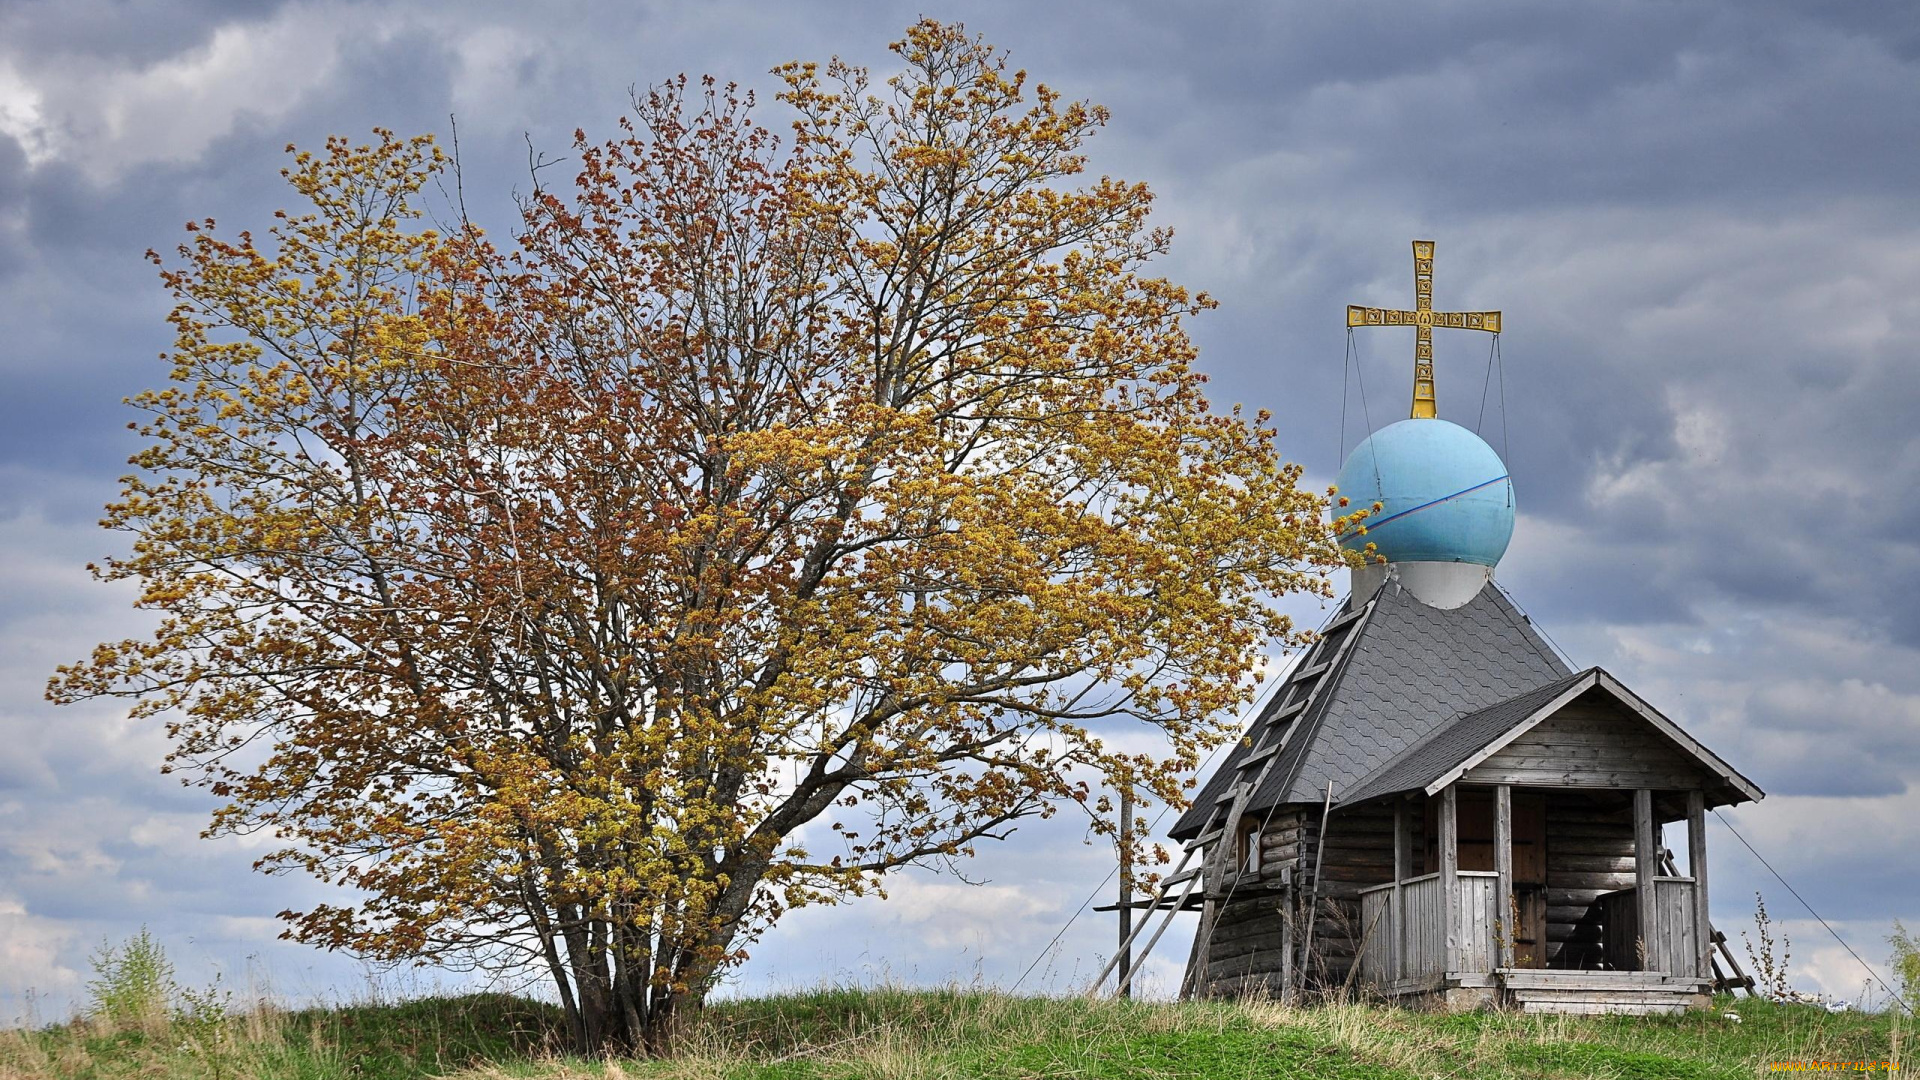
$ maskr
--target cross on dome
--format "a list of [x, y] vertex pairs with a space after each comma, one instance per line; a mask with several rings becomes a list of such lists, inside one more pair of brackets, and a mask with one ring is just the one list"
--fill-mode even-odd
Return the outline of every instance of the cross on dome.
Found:
[[1437, 417], [1434, 387], [1432, 333], [1434, 327], [1476, 330], [1498, 334], [1501, 329], [1501, 311], [1458, 312], [1433, 312], [1432, 307], [1432, 280], [1435, 243], [1430, 240], [1413, 240], [1416, 307], [1411, 311], [1348, 305], [1347, 327], [1413, 325], [1416, 329], [1415, 375], [1411, 417], [1416, 419]]

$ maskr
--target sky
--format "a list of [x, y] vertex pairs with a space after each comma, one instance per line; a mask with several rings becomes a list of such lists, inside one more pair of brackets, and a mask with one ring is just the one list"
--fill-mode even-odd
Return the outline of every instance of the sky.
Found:
[[[158, 773], [165, 735], [112, 703], [54, 707], [41, 696], [53, 667], [146, 626], [124, 589], [93, 583], [84, 567], [124, 543], [95, 525], [135, 446], [123, 397], [164, 381], [168, 301], [141, 253], [177, 243], [189, 218], [262, 228], [292, 196], [279, 177], [285, 147], [383, 128], [459, 135], [469, 209], [504, 228], [532, 149], [564, 159], [575, 127], [610, 136], [633, 88], [701, 72], [765, 91], [763, 119], [782, 127], [768, 68], [837, 55], [887, 74], [888, 44], [921, 14], [965, 22], [1040, 81], [1113, 111], [1088, 149], [1093, 172], [1149, 183], [1175, 243], [1160, 272], [1221, 301], [1192, 327], [1215, 402], [1272, 409], [1283, 452], [1323, 486], [1364, 431], [1405, 415], [1412, 332], [1361, 331], [1348, 368], [1343, 305], [1411, 306], [1410, 239], [1437, 240], [1436, 305], [1506, 312], [1499, 369], [1480, 335], [1436, 334], [1440, 414], [1481, 430], [1510, 463], [1520, 522], [1498, 578], [1579, 666], [1603, 665], [1752, 778], [1769, 797], [1725, 816], [1860, 955], [1883, 969], [1893, 920], [1920, 924], [1920, 403], [1913, 344], [1920, 319], [1920, 12], [1909, 5], [1708, 1], [1570, 5], [1526, 3], [853, 3], [156, 0], [0, 0], [0, 1017], [58, 1018], [83, 995], [91, 950], [148, 926], [190, 981], [264, 987], [289, 1000], [344, 999], [469, 985], [459, 972], [388, 971], [279, 940], [275, 914], [333, 893], [307, 880], [254, 874], [249, 841], [199, 839], [213, 800]], [[955, 875], [902, 875], [884, 898], [790, 915], [723, 990], [750, 994], [829, 981], [972, 982], [1063, 992], [1112, 951], [1114, 917], [1077, 911], [1113, 866], [1112, 851], [1067, 815], [1023, 828]], [[1760, 892], [1793, 941], [1792, 973], [1802, 987], [1859, 1000], [1863, 969], [1716, 818], [1710, 825], [1714, 921], [1738, 940]], [[1192, 930], [1178, 923], [1146, 968], [1160, 993], [1176, 982]]]

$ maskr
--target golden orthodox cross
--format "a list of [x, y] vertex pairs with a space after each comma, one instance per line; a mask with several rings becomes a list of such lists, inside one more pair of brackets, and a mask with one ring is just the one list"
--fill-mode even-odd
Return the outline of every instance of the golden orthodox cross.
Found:
[[1498, 334], [1501, 330], [1501, 313], [1497, 311], [1465, 312], [1435, 312], [1431, 309], [1434, 241], [1414, 240], [1413, 246], [1416, 307], [1413, 311], [1385, 309], [1348, 305], [1348, 327], [1412, 325], [1416, 328], [1415, 373], [1411, 417], [1433, 419], [1437, 414], [1434, 390], [1432, 328], [1437, 327], [1477, 330]]

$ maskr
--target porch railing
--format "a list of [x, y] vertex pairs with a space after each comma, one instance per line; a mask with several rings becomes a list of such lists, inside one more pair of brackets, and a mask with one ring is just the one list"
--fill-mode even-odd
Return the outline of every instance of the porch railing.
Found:
[[1636, 890], [1631, 888], [1603, 894], [1598, 900], [1602, 908], [1606, 952], [1616, 968], [1655, 971], [1683, 977], [1706, 977], [1708, 973], [1700, 970], [1700, 955], [1694, 904], [1695, 878], [1681, 876], [1657, 876], [1652, 879], [1656, 925], [1646, 937], [1646, 956], [1638, 956], [1639, 914]]
[[1440, 975], [1450, 971], [1491, 972], [1497, 960], [1497, 929], [1503, 921], [1497, 901], [1498, 879], [1494, 872], [1458, 871], [1456, 878], [1457, 905], [1455, 909], [1456, 952], [1449, 961], [1441, 873], [1432, 873], [1361, 891], [1361, 977], [1376, 985]]

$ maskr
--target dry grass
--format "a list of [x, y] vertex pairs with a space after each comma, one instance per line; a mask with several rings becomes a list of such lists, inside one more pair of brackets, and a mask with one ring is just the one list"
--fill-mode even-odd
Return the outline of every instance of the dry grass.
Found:
[[552, 1011], [504, 996], [433, 1000], [288, 1013], [267, 1004], [229, 1014], [215, 1032], [194, 1032], [163, 1016], [75, 1021], [38, 1030], [0, 1032], [0, 1080], [180, 1077], [189, 1080], [377, 1080], [433, 1076], [462, 1080], [798, 1080], [804, 1078], [951, 1080], [991, 1077], [1173, 1078], [1248, 1077], [1580, 1077], [1638, 1080], [1764, 1076], [1770, 1061], [1887, 1059], [1898, 1053], [1892, 1018], [1739, 1001], [1745, 1024], [1734, 1025], [1715, 1013], [1675, 1018], [1567, 1017], [1494, 1013], [1434, 1016], [1366, 1003], [1331, 1003], [1302, 1008], [1267, 1002], [1169, 1004], [1014, 997], [975, 989], [915, 990], [826, 988], [811, 993], [715, 1004], [688, 1030], [678, 1056], [654, 1061], [583, 1060], [556, 1055]]

